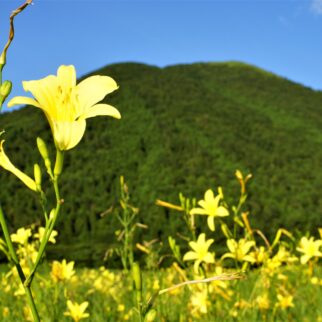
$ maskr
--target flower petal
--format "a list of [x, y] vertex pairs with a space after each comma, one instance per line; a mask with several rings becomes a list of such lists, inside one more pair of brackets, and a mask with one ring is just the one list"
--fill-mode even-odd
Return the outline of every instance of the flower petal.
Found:
[[208, 215], [208, 211], [202, 208], [194, 208], [190, 210], [190, 215], [197, 215], [195, 214], [204, 215]]
[[119, 119], [121, 118], [121, 116], [118, 110], [114, 107], [110, 105], [106, 104], [99, 104], [95, 105], [86, 110], [84, 114], [82, 114], [79, 118], [79, 120], [83, 120], [89, 118], [97, 116], [110, 116]]
[[197, 253], [193, 252], [194, 251], [190, 251], [186, 253], [183, 258], [184, 261], [190, 260], [194, 260], [198, 258], [198, 257]]
[[118, 86], [114, 80], [110, 77], [106, 76], [101, 76], [98, 75], [89, 77], [82, 81], [77, 85], [77, 92], [81, 110], [82, 112], [81, 114], [85, 113], [87, 109], [91, 107], [102, 100], [106, 95], [116, 90]]
[[56, 112], [58, 107], [56, 105], [56, 97], [58, 89], [58, 84], [57, 77], [53, 75], [50, 75], [42, 79], [30, 81], [24, 81], [23, 86], [24, 90], [31, 92], [39, 104], [39, 107], [50, 114], [54, 119], [56, 116]]
[[210, 189], [209, 189], [205, 192], [204, 199], [207, 203], [213, 201], [214, 197], [214, 194], [212, 190]]
[[214, 255], [208, 252], [203, 259], [204, 262], [209, 263], [213, 263], [215, 262], [214, 257]]
[[85, 119], [72, 122], [53, 122], [53, 133], [56, 145], [61, 151], [72, 149], [74, 147], [79, 143], [83, 136], [85, 131], [86, 125]]
[[216, 211], [216, 216], [222, 217], [226, 216], [230, 215], [229, 214], [228, 210], [224, 207], [223, 206], [219, 206]]
[[59, 84], [62, 88], [72, 88], [76, 86], [76, 73], [75, 68], [73, 65], [65, 66], [67, 65], [62, 65], [58, 68], [57, 72], [57, 76]]
[[10, 107], [17, 105], [32, 105], [41, 108], [40, 104], [34, 99], [29, 97], [19, 96], [13, 98], [8, 102], [7, 106]]
[[13, 165], [10, 160], [5, 153], [3, 147], [4, 140], [3, 139], [0, 143], [0, 166], [4, 168], [6, 170], [10, 172], [20, 179], [29, 189], [36, 191], [36, 185], [35, 181], [28, 176]]
[[214, 217], [212, 216], [208, 216], [207, 222], [209, 227], [211, 231], [215, 231]]

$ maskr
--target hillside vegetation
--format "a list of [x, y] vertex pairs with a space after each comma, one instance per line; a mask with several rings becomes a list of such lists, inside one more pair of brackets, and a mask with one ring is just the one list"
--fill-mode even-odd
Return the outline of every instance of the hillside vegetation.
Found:
[[[119, 176], [124, 175], [130, 190], [132, 204], [140, 209], [140, 221], [150, 227], [142, 233], [145, 241], [185, 232], [177, 213], [159, 207], [154, 204], [157, 198], [177, 203], [180, 190], [186, 196], [201, 199], [207, 189], [223, 186], [225, 198], [229, 205], [238, 196], [239, 188], [233, 175], [236, 169], [254, 174], [249, 186], [248, 208], [258, 227], [269, 233], [280, 227], [305, 231], [321, 225], [322, 201], [322, 92], [317, 92], [247, 64], [228, 62], [170, 66], [162, 69], [141, 64], [125, 63], [107, 66], [92, 73], [111, 76], [120, 84], [120, 89], [106, 98], [107, 102], [117, 107], [122, 115], [122, 119], [95, 118], [88, 121], [87, 131], [80, 146], [66, 154], [66, 164], [61, 182], [61, 193], [65, 202], [58, 226], [60, 234], [59, 243], [50, 250], [49, 255], [90, 262], [102, 259], [106, 247], [115, 241], [115, 230], [117, 221], [112, 211], [105, 215], [101, 215], [105, 210], [118, 204]], [[25, 107], [20, 110], [0, 115], [0, 128], [7, 130], [4, 135], [6, 152], [16, 165], [32, 175], [34, 163], [41, 162], [36, 146], [35, 137], [40, 136], [49, 144], [52, 140], [49, 128], [42, 113], [35, 108]], [[13, 229], [39, 221], [41, 211], [37, 201], [13, 175], [0, 171], [0, 200]]]

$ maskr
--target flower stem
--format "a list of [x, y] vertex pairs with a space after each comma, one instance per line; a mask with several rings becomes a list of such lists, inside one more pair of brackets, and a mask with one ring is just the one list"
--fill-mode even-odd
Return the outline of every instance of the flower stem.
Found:
[[35, 322], [40, 322], [39, 314], [38, 313], [32, 294], [31, 289], [29, 284], [28, 286], [24, 284], [26, 278], [20, 264], [12, 243], [7, 225], [3, 212], [1, 205], [0, 207], [0, 222], [3, 232], [4, 236], [9, 252], [11, 261], [13, 262], [17, 270], [20, 279], [26, 293], [27, 299], [28, 304], [30, 308]]

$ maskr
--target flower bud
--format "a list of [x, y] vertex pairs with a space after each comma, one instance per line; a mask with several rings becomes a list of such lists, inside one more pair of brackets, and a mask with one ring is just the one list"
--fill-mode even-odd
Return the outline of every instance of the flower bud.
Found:
[[3, 100], [3, 101], [8, 97], [11, 92], [12, 86], [12, 82], [8, 80], [7, 80], [3, 82], [0, 87], [0, 95]]
[[47, 147], [44, 141], [39, 137], [37, 137], [37, 146], [39, 151], [41, 155], [44, 160], [49, 159], [49, 157]]
[[39, 137], [37, 137], [37, 146], [40, 153], [44, 161], [45, 165], [46, 168], [48, 173], [50, 174], [52, 173], [51, 166], [51, 162], [49, 158], [47, 147], [45, 142]]
[[42, 176], [40, 166], [38, 164], [34, 164], [34, 176], [38, 192], [39, 190], [40, 192], [41, 188]]
[[64, 154], [62, 150], [61, 152], [58, 148], [57, 150], [56, 159], [54, 170], [54, 176], [57, 177], [61, 174], [63, 166]]
[[53, 208], [50, 212], [49, 216], [49, 220], [53, 220], [54, 219], [56, 210], [54, 209]]
[[135, 262], [132, 267], [132, 277], [134, 282], [135, 288], [137, 291], [141, 291], [142, 289], [142, 279], [141, 272], [139, 264]]

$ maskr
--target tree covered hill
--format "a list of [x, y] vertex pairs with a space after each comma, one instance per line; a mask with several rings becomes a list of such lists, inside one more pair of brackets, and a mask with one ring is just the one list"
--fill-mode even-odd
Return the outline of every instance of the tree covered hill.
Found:
[[[80, 145], [66, 154], [64, 174], [61, 180], [61, 193], [65, 201], [58, 227], [60, 233], [59, 244], [51, 250], [52, 255], [82, 260], [95, 260], [102, 257], [105, 249], [115, 240], [114, 231], [117, 223], [113, 214], [100, 216], [109, 207], [117, 205], [120, 175], [124, 175], [132, 197], [131, 202], [140, 209], [140, 220], [150, 227], [143, 235], [146, 240], [158, 237], [165, 240], [167, 235], [185, 231], [178, 213], [168, 211], [153, 204], [157, 198], [177, 203], [180, 190], [185, 196], [201, 199], [206, 189], [223, 186], [226, 199], [229, 204], [238, 197], [239, 187], [234, 175], [236, 169], [254, 174], [249, 189], [248, 207], [258, 227], [271, 234], [279, 226], [291, 229], [310, 230], [322, 225], [322, 92], [314, 91], [247, 64], [232, 62], [222, 63], [203, 63], [171, 66], [162, 69], [141, 64], [125, 63], [107, 66], [92, 73], [112, 76], [121, 88], [104, 100], [120, 109], [122, 117], [121, 121], [103, 117], [88, 120], [87, 132]], [[0, 115], [0, 125], [7, 131], [4, 135], [6, 152], [16, 165], [32, 175], [34, 162], [41, 163], [36, 146], [35, 137], [40, 136], [49, 143], [52, 139], [47, 122], [43, 114], [35, 108], [27, 107], [20, 110]], [[8, 173], [1, 171], [0, 201], [14, 228], [40, 221], [41, 211], [36, 198], [24, 188], [18, 180]], [[206, 223], [200, 219], [199, 224]]]

